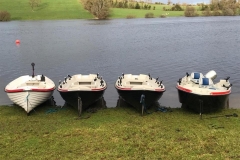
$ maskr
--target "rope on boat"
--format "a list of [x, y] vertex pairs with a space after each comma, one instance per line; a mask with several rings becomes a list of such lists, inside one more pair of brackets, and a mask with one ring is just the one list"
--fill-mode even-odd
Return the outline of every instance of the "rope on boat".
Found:
[[48, 109], [45, 113], [48, 114], [54, 113], [60, 111], [66, 110], [68, 109], [62, 106], [63, 107], [60, 106], [55, 107], [57, 106], [55, 106], [53, 107]]
[[25, 102], [29, 100], [28, 98], [30, 94], [28, 91], [28, 95], [26, 97]]
[[27, 100], [27, 113], [28, 115], [28, 110], [29, 98], [28, 98], [30, 94], [31, 93], [27, 92], [29, 94], [26, 96], [25, 103]]

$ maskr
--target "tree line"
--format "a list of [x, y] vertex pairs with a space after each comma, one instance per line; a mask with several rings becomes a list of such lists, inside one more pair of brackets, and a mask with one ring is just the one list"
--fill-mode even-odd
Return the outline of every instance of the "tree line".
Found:
[[[204, 16], [232, 16], [239, 15], [239, 13], [240, 3], [235, 0], [211, 0], [210, 4], [207, 5], [202, 3], [203, 4], [200, 4], [203, 17]], [[187, 6], [185, 11], [184, 13], [186, 17], [189, 17], [198, 16], [197, 12], [195, 8], [191, 6]]]
[[[134, 0], [80, 0], [84, 7], [87, 10], [98, 19], [106, 19], [109, 17], [110, 13], [110, 8], [121, 8], [140, 9], [144, 9], [149, 10], [151, 9], [155, 10], [155, 6], [151, 7], [151, 5], [146, 3], [143, 1], [138, 2]], [[203, 16], [230, 16], [239, 15], [240, 2], [237, 2], [237, 0], [210, 0], [210, 4], [206, 4], [200, 3], [197, 5], [199, 6]], [[171, 5], [170, 9], [163, 7], [163, 11], [184, 11], [184, 16], [189, 17], [198, 16], [197, 9], [191, 5], [187, 5], [186, 8], [182, 8], [180, 4], [176, 3], [178, 4]], [[0, 21], [9, 21], [11, 16], [9, 12], [5, 11], [0, 11]], [[29, 4], [32, 10], [32, 12], [33, 10], [41, 5], [41, 0], [29, 0]], [[170, 0], [168, 0], [168, 4], [172, 4]]]

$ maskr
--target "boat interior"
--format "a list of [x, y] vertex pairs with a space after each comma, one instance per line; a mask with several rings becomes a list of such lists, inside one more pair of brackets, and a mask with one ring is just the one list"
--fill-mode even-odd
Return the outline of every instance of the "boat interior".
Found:
[[126, 74], [122, 74], [122, 76], [118, 78], [117, 82], [116, 80], [116, 85], [121, 87], [132, 88], [146, 88], [144, 89], [150, 88], [148, 89], [155, 88], [163, 88], [162, 82], [158, 81], [158, 78], [156, 79], [153, 78], [149, 75], [142, 74], [138, 75]]
[[29, 88], [46, 88], [47, 86], [46, 81], [46, 77], [43, 75], [38, 75], [33, 77], [28, 75], [24, 76], [22, 76], [16, 79], [10, 83], [7, 87], [7, 89], [16, 89], [28, 87]]
[[59, 88], [63, 89], [74, 90], [90, 90], [98, 88], [104, 88], [106, 85], [105, 81], [97, 74], [92, 74], [86, 75], [78, 74], [73, 76], [67, 75], [69, 76], [65, 77], [63, 82], [59, 81]]
[[187, 88], [196, 88], [203, 89], [214, 90], [225, 91], [230, 89], [231, 87], [231, 85], [229, 81], [229, 77], [225, 79], [221, 79], [219, 82], [214, 84], [213, 80], [216, 78], [216, 72], [211, 71], [209, 71], [213, 73], [209, 74], [207, 73], [205, 76], [201, 73], [196, 72], [192, 72], [189, 76], [188, 72], [185, 77], [184, 77], [178, 81], [179, 85], [183, 86]]

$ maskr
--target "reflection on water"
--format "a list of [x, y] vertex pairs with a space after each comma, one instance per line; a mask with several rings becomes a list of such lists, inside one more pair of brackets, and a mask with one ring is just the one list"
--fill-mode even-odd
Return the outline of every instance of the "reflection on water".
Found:
[[[233, 85], [230, 97], [230, 108], [240, 108], [240, 72], [236, 69], [240, 64], [240, 38], [237, 33], [240, 23], [240, 16], [234, 17], [201, 17], [187, 18], [183, 17], [179, 18], [151, 19], [126, 19], [101, 21], [87, 20], [38, 21], [13, 21], [6, 23], [1, 23], [0, 28], [0, 43], [2, 47], [0, 47], [1, 58], [0, 61], [0, 87], [2, 90], [0, 93], [0, 104], [12, 104], [4, 91], [5, 86], [14, 79], [22, 75], [31, 74], [31, 67], [29, 66], [33, 61], [36, 65], [36, 74], [44, 74], [53, 80], [57, 86], [59, 80], [68, 75], [79, 74], [100, 73], [109, 86], [104, 95], [108, 107], [115, 107], [118, 97], [114, 84], [118, 77], [121, 73], [140, 74], [146, 74], [150, 73], [154, 78], [159, 77], [165, 86], [166, 90], [159, 102], [161, 106], [182, 107], [178, 100], [177, 91], [175, 87], [178, 79], [184, 76], [186, 72], [191, 72], [196, 71], [204, 74], [211, 70], [215, 70], [217, 74], [216, 80], [230, 76], [230, 81]], [[53, 94], [57, 105], [63, 105], [64, 102], [57, 90]], [[15, 45], [15, 39], [21, 40], [20, 46]]]

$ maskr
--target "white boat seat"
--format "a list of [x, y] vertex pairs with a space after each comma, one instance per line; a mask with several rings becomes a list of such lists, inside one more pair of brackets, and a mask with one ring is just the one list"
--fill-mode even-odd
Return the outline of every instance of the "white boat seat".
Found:
[[191, 79], [194, 83], [198, 84], [199, 83], [199, 79], [204, 78], [203, 74], [201, 73], [196, 72], [192, 72], [191, 75]]

